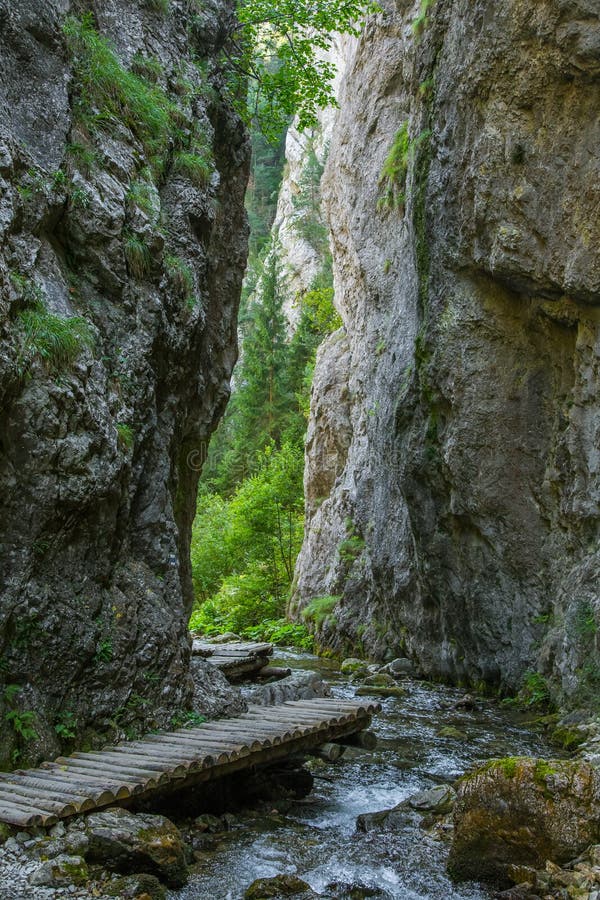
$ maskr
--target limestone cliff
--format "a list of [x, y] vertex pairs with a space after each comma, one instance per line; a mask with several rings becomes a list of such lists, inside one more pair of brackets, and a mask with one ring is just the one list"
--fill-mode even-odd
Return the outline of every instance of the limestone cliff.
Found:
[[[207, 440], [225, 405], [236, 351], [236, 313], [246, 254], [246, 224], [243, 201], [248, 165], [247, 137], [225, 94], [215, 61], [233, 13], [233, 2], [218, 0], [201, 6], [193, 0], [98, 0], [88, 5], [69, 0], [0, 0], [0, 406], [0, 676], [1, 762], [58, 749], [56, 738], [168, 722], [176, 711], [191, 706], [187, 620], [192, 598], [188, 551], [197, 480]], [[38, 736], [23, 739], [23, 722]]]
[[599, 687], [600, 357], [600, 16], [596, 0], [502, 0], [397, 0], [371, 22], [349, 59], [325, 180], [325, 193], [333, 239], [336, 298], [347, 332], [334, 335], [321, 350], [314, 386], [306, 471], [307, 525], [292, 607], [296, 613], [314, 597], [338, 598], [321, 630], [321, 641], [339, 650], [357, 644], [376, 656], [410, 653], [423, 671], [439, 677], [516, 688], [528, 669], [543, 673], [566, 702], [588, 704]]

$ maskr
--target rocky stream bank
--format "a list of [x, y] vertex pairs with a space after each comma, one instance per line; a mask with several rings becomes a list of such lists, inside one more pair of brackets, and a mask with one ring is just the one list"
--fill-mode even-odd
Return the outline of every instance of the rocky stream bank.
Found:
[[547, 898], [598, 900], [600, 888], [600, 786], [595, 749], [600, 747], [600, 726], [593, 724], [574, 726], [585, 740], [576, 757], [548, 761], [551, 755], [564, 756], [521, 721], [517, 713], [490, 700], [411, 678], [403, 661], [372, 668], [359, 660], [345, 661], [340, 672], [337, 663], [299, 654], [283, 653], [283, 662], [294, 669], [291, 677], [276, 684], [240, 689], [239, 698], [268, 703], [330, 691], [341, 698], [369, 693], [379, 697], [383, 708], [372, 727], [378, 739], [376, 748], [348, 747], [340, 760], [312, 758], [232, 782], [219, 791], [157, 811], [111, 809], [60, 824], [46, 832], [3, 832], [0, 853], [0, 899], [5, 900], [42, 900], [122, 897], [140, 900], [255, 900], [265, 897], [329, 898], [333, 900], [374, 897], [410, 900], [463, 900]]

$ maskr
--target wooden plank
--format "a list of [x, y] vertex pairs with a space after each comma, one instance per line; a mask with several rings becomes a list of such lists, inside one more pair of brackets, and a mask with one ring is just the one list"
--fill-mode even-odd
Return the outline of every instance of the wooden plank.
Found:
[[77, 805], [67, 800], [53, 800], [36, 795], [26, 789], [21, 790], [12, 786], [0, 786], [0, 802], [16, 802], [22, 805], [29, 805], [42, 811], [49, 814], [56, 814], [60, 818], [74, 815], [79, 811]]
[[86, 812], [95, 807], [95, 803], [88, 795], [66, 790], [57, 790], [48, 784], [44, 787], [38, 784], [32, 785], [24, 779], [20, 780], [15, 779], [9, 783], [3, 779], [0, 783], [0, 795], [11, 796], [18, 798], [22, 797], [29, 800], [39, 798], [40, 802], [38, 805], [46, 804], [47, 802], [69, 804], [78, 812]]
[[[75, 759], [79, 765], [79, 761], [89, 761], [108, 764], [114, 769], [129, 771], [134, 775], [148, 775], [160, 778], [161, 774], [165, 772], [165, 766], [158, 761], [144, 760], [137, 761], [129, 760], [123, 752], [99, 752], [81, 753], [75, 753], [66, 759]], [[182, 766], [181, 776], [185, 774], [185, 767]], [[177, 774], [170, 770], [169, 775]], [[62, 759], [58, 761], [66, 761]]]
[[47, 813], [32, 806], [22, 806], [16, 802], [8, 802], [2, 801], [0, 804], [0, 817], [3, 821], [13, 825], [24, 827], [35, 827], [56, 824], [59, 820], [58, 816]]
[[[105, 789], [96, 789], [91, 785], [85, 785], [77, 782], [71, 777], [56, 778], [42, 770], [38, 770], [34, 776], [25, 775], [19, 776], [19, 781], [13, 781], [12, 776], [5, 776], [1, 777], [9, 783], [22, 784], [37, 790], [58, 792], [66, 797], [81, 798], [90, 798], [85, 802], [90, 802], [94, 805], [106, 805], [114, 802], [118, 799], [114, 791]], [[130, 796], [130, 792], [126, 791], [125, 796], [119, 799], [125, 799]]]
[[184, 755], [194, 753], [198, 756], [204, 755], [205, 748], [210, 749], [209, 742], [214, 747], [220, 747], [236, 754], [236, 756], [246, 755], [262, 747], [255, 737], [231, 731], [227, 733], [220, 732], [219, 735], [211, 736], [210, 741], [205, 737], [201, 736], [193, 737], [186, 737], [178, 735], [167, 735], [159, 738], [154, 742], [149, 740], [146, 745], [151, 747], [153, 743], [174, 749], [178, 748]]
[[262, 740], [257, 738], [256, 734], [246, 726], [243, 730], [235, 726], [231, 727], [215, 723], [215, 727], [205, 727], [201, 726], [198, 730], [194, 732], [194, 739], [201, 744], [213, 742], [214, 744], [235, 747], [240, 744], [250, 750], [259, 750], [266, 744], [270, 747], [271, 741], [266, 737]]
[[138, 784], [141, 784], [145, 790], [151, 787], [155, 787], [168, 781], [168, 777], [161, 773], [155, 772], [143, 774], [139, 772], [133, 773], [131, 769], [125, 770], [122, 766], [117, 766], [113, 763], [106, 761], [102, 764], [95, 760], [72, 759], [67, 767], [68, 771], [96, 774], [102, 774], [104, 777], [121, 778], [125, 781], [129, 781], [135, 778]]
[[209, 751], [216, 750], [226, 753], [228, 758], [235, 759], [239, 758], [242, 754], [237, 748], [227, 747], [221, 743], [213, 742], [212, 746], [205, 745], [196, 747], [194, 751], [190, 753], [183, 749], [156, 742], [147, 744], [144, 749], [125, 747], [120, 748], [119, 758], [124, 757], [127, 765], [145, 765], [148, 760], [155, 759], [163, 771], [169, 766], [176, 766], [168, 771], [177, 771], [178, 767], [183, 767], [184, 773], [191, 768], [204, 768], [204, 758]]
[[122, 779], [111, 779], [106, 777], [105, 773], [97, 774], [81, 771], [74, 775], [72, 768], [46, 762], [41, 764], [40, 771], [44, 773], [43, 777], [60, 778], [61, 782], [66, 778], [75, 784], [89, 785], [91, 790], [103, 789], [110, 790], [115, 796], [115, 800], [124, 800], [142, 792], [144, 786], [138, 782], [133, 782]]

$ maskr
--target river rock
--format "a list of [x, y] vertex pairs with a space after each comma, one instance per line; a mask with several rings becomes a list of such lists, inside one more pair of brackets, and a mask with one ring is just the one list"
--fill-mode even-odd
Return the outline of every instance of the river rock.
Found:
[[358, 677], [367, 676], [369, 671], [368, 665], [366, 661], [356, 658], [345, 658], [341, 664], [340, 669], [342, 674], [351, 675]]
[[402, 657], [394, 659], [381, 668], [380, 671], [388, 673], [395, 677], [406, 676], [410, 676], [415, 674], [415, 668], [413, 663], [410, 659]]
[[305, 882], [295, 875], [281, 874], [270, 878], [260, 878], [254, 881], [247, 889], [244, 894], [244, 900], [266, 900], [266, 898], [275, 898], [293, 896], [304, 895], [308, 898], [317, 896], [312, 890], [309, 884]]
[[86, 857], [90, 862], [99, 863], [107, 868], [125, 873], [147, 872], [155, 875], [168, 886], [176, 888], [184, 885], [187, 877], [184, 846], [180, 832], [172, 822], [163, 816], [146, 814], [134, 814], [120, 808], [112, 808], [103, 812], [92, 814], [85, 820], [86, 833], [90, 842]]
[[139, 900], [143, 897], [146, 900], [165, 900], [166, 894], [165, 888], [155, 876], [143, 873], [124, 877], [112, 882], [108, 885], [103, 887], [103, 893], [110, 897], [124, 898], [122, 900]]
[[377, 696], [387, 698], [403, 698], [406, 694], [405, 689], [397, 685], [389, 686], [363, 685], [356, 690], [356, 696]]
[[367, 898], [386, 897], [386, 892], [382, 889], [377, 887], [369, 886], [361, 882], [350, 882], [336, 881], [328, 884], [325, 889], [328, 900], [367, 900]]
[[252, 687], [243, 691], [243, 695], [247, 703], [266, 706], [277, 705], [292, 700], [301, 700], [322, 697], [328, 697], [332, 695], [331, 687], [321, 679], [318, 674], [309, 672], [294, 672], [289, 676], [279, 681], [269, 684]]
[[89, 873], [86, 861], [81, 856], [71, 856], [64, 854], [43, 862], [41, 866], [33, 872], [29, 879], [32, 886], [57, 887], [63, 887], [71, 885], [81, 885], [86, 883], [89, 878]]
[[194, 710], [209, 719], [219, 716], [235, 716], [247, 711], [247, 704], [241, 693], [239, 688], [230, 685], [223, 673], [216, 667], [198, 656], [192, 656], [190, 663], [190, 669], [194, 687], [194, 694], [192, 704]]
[[384, 687], [389, 686], [395, 686], [395, 679], [390, 674], [380, 671], [376, 673], [368, 676], [364, 680], [365, 685]]
[[439, 785], [430, 789], [422, 791], [412, 796], [408, 799], [408, 803], [412, 809], [421, 812], [430, 812], [438, 814], [444, 814], [450, 811], [454, 804], [456, 797], [456, 791], [449, 785]]
[[509, 884], [511, 866], [526, 866], [541, 868], [548, 860], [558, 864], [567, 862], [600, 839], [600, 772], [584, 762], [525, 758], [510, 758], [491, 761], [459, 781], [457, 800], [454, 806], [454, 836], [448, 864], [449, 871], [456, 880], [477, 879]]
[[392, 808], [359, 815], [356, 820], [356, 831], [365, 833], [373, 831], [393, 831], [398, 830], [405, 826], [407, 822], [415, 817], [414, 811], [410, 807], [406, 800]]

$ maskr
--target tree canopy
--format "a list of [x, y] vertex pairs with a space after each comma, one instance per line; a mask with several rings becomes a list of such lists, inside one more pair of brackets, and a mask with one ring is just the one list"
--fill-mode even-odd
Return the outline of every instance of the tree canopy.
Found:
[[358, 34], [367, 15], [379, 11], [379, 6], [370, 0], [246, 0], [240, 0], [238, 7], [238, 23], [230, 39], [228, 58], [235, 72], [252, 82], [248, 95], [251, 99], [249, 113], [258, 123], [263, 132], [275, 135], [280, 132], [281, 125], [295, 115], [300, 131], [317, 123], [317, 110], [336, 103], [331, 89], [336, 67], [328, 57], [335, 34]]

